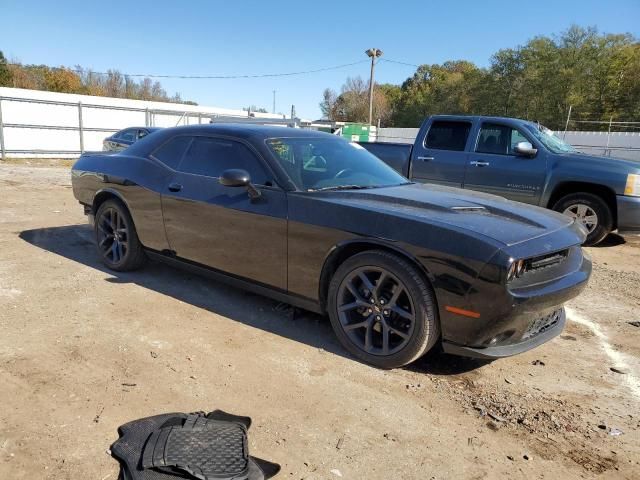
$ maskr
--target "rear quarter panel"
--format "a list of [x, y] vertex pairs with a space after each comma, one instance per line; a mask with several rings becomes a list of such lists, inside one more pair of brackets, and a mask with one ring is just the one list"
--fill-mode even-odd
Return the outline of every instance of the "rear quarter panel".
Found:
[[168, 247], [164, 230], [160, 192], [166, 187], [170, 174], [167, 168], [158, 162], [145, 158], [120, 155], [87, 155], [81, 157], [74, 165], [72, 171], [72, 184], [75, 197], [83, 204], [93, 206], [97, 195], [108, 192], [120, 198], [128, 208], [133, 218], [140, 241], [145, 247], [157, 250], [167, 249]]

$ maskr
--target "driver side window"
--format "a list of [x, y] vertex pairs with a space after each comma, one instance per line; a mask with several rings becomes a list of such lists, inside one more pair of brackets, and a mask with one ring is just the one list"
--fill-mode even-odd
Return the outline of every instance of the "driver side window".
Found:
[[476, 152], [483, 153], [505, 155], [514, 155], [514, 149], [517, 143], [530, 141], [518, 130], [509, 126], [489, 123], [484, 123], [479, 133], [476, 149]]

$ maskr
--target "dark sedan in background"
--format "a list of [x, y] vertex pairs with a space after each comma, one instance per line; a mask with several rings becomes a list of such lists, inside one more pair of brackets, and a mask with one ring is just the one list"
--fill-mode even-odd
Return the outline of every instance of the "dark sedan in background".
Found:
[[168, 128], [148, 136], [117, 155], [85, 154], [75, 163], [72, 173], [73, 192], [93, 222], [98, 255], [109, 268], [119, 271], [138, 269], [149, 256], [316, 312], [328, 314], [339, 341], [355, 356], [378, 367], [393, 368], [412, 362], [437, 345], [450, 353], [487, 358], [497, 358], [516, 354], [538, 346], [561, 333], [565, 322], [563, 303], [581, 293], [589, 277], [592, 265], [581, 249], [587, 230], [569, 217], [534, 206], [512, 202], [496, 196], [447, 187], [412, 183], [360, 146], [329, 134], [305, 130], [245, 125], [214, 124]]
[[161, 130], [161, 127], [131, 127], [119, 131], [108, 137], [103, 140], [103, 151], [113, 151], [118, 152], [127, 148], [137, 141], [156, 131]]

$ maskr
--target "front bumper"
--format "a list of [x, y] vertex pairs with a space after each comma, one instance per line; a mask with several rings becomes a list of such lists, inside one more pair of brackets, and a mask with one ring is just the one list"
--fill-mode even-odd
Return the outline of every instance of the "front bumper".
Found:
[[535, 347], [549, 340], [561, 332], [565, 322], [563, 305], [580, 294], [586, 287], [593, 264], [578, 245], [568, 249], [566, 258], [554, 266], [543, 267], [529, 271], [526, 275], [509, 283], [492, 282], [491, 272], [488, 268], [479, 276], [479, 280], [467, 296], [468, 301], [462, 308], [479, 314], [478, 318], [446, 312], [441, 309], [441, 323], [443, 347], [446, 352], [482, 358], [498, 358], [517, 354]]
[[640, 235], [640, 197], [634, 197], [621, 195], [617, 195], [617, 217], [618, 233], [622, 235]]
[[480, 348], [469, 347], [455, 344], [450, 342], [444, 341], [442, 345], [445, 353], [469, 357], [484, 359], [495, 359], [507, 357], [522, 353], [537, 347], [549, 341], [560, 334], [563, 330], [566, 322], [566, 314], [563, 307], [560, 311], [558, 320], [553, 326], [536, 335], [532, 336], [525, 340], [518, 343], [506, 345], [491, 346]]

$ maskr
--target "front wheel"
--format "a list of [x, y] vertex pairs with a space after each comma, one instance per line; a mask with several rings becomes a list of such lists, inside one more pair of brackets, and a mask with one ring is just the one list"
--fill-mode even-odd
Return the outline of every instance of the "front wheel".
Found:
[[554, 210], [574, 218], [575, 221], [580, 223], [586, 228], [588, 235], [584, 245], [591, 246], [598, 244], [610, 233], [613, 228], [613, 218], [611, 210], [605, 201], [600, 197], [591, 193], [579, 192], [567, 195], [559, 199], [552, 208]]
[[439, 338], [439, 328], [435, 297], [430, 285], [417, 268], [401, 257], [384, 251], [368, 251], [349, 257], [336, 271], [329, 286], [328, 301], [328, 310], [333, 328], [339, 340], [348, 351], [365, 362], [381, 368], [397, 368], [413, 362], [433, 347]]
[[138, 236], [131, 216], [123, 203], [115, 199], [110, 199], [101, 204], [96, 213], [95, 222], [95, 232], [97, 249], [103, 263], [109, 268], [116, 271], [131, 271], [139, 268], [144, 264], [146, 257]]

